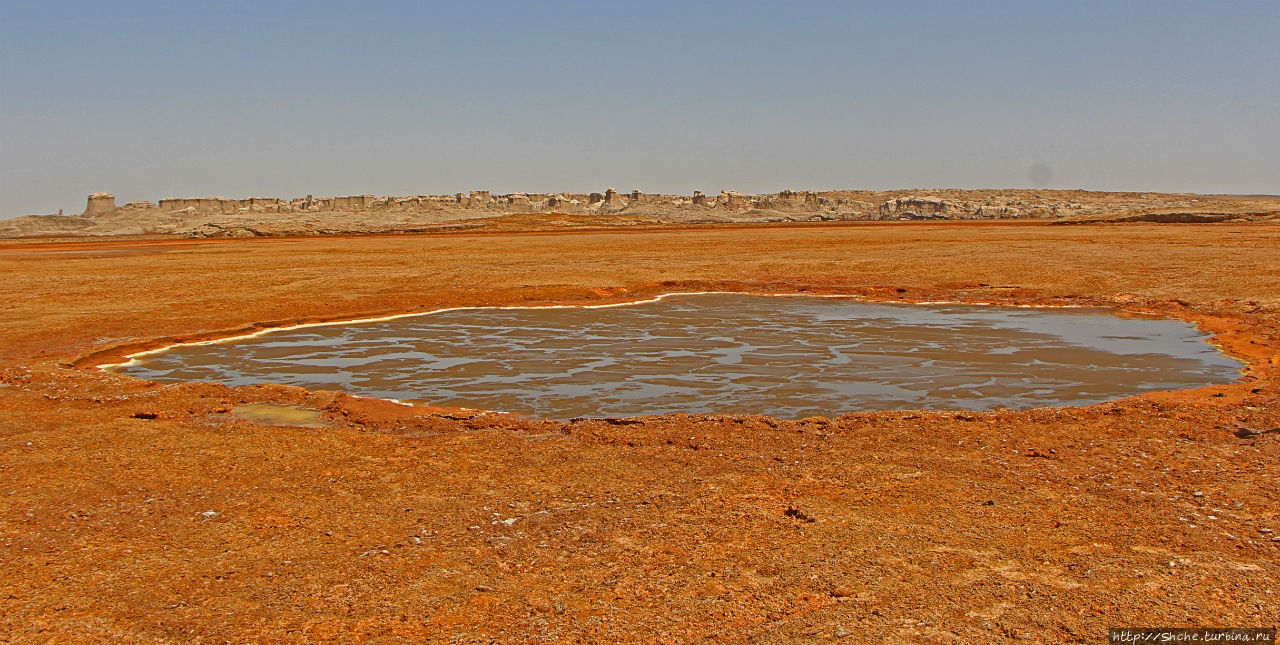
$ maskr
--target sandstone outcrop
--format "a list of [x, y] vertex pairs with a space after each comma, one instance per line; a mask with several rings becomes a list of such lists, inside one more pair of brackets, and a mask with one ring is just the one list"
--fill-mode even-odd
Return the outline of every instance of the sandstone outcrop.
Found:
[[887, 201], [880, 205], [879, 213], [882, 218], [916, 219], [929, 218], [946, 218], [948, 213], [956, 213], [958, 205], [940, 198], [908, 196]]
[[100, 192], [88, 195], [86, 207], [83, 213], [84, 216], [93, 216], [111, 212], [115, 210], [115, 198], [113, 194]]

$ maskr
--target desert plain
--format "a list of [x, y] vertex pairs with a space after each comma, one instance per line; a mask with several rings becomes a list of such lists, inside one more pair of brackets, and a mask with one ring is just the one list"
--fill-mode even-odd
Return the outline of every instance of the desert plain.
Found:
[[[758, 223], [524, 231], [508, 229], [237, 239], [160, 236], [0, 240], [0, 640], [16, 642], [827, 642], [1103, 642], [1109, 627], [1146, 625], [1271, 627], [1280, 622], [1280, 232], [1275, 222], [1124, 223], [982, 220], [961, 221]], [[302, 322], [353, 319], [463, 305], [597, 304], [697, 290], [850, 294], [874, 300], [1099, 306], [1191, 320], [1247, 367], [1238, 382], [1186, 391], [1153, 393], [1090, 406], [1012, 411], [835, 411], [828, 417], [787, 420], [733, 413], [555, 421], [393, 403], [279, 385], [158, 384], [95, 369], [139, 349]], [[313, 423], [243, 414], [254, 403], [309, 413]]]

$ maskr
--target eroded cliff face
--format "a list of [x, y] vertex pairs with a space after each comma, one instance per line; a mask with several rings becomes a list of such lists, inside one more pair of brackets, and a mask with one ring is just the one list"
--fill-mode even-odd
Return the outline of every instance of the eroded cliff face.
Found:
[[525, 193], [495, 194], [484, 189], [445, 195], [304, 197], [289, 199], [262, 197], [231, 199], [216, 197], [178, 198], [129, 202], [117, 208], [113, 194], [91, 194], [81, 216], [32, 216], [0, 221], [0, 237], [67, 235], [172, 235], [192, 237], [235, 237], [402, 232], [482, 228], [505, 216], [544, 215], [551, 226], [686, 225], [753, 222], [960, 219], [1108, 219], [1154, 215], [1223, 215], [1233, 218], [1274, 218], [1280, 211], [1280, 198], [1175, 194], [1029, 190], [783, 191], [767, 194], [745, 194], [727, 190], [711, 196], [696, 190], [692, 195], [644, 193], [636, 189], [625, 194], [612, 188], [592, 193]]

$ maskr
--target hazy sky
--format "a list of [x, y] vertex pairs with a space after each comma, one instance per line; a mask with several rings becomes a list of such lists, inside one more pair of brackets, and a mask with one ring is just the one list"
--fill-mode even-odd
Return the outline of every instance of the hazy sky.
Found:
[[[502, 192], [619, 190], [772, 192], [784, 188], [1030, 187], [1280, 194], [1280, 2], [1214, 2], [557, 2], [70, 2], [0, 0], [0, 216], [82, 210], [88, 192], [113, 191], [119, 202], [175, 196], [274, 196], [448, 193], [481, 188]], [[1038, 162], [1052, 170], [1047, 181], [1030, 170]]]

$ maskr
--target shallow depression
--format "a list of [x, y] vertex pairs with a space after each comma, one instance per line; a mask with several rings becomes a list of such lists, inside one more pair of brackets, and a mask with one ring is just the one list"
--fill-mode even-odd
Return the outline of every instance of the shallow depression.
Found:
[[234, 385], [271, 382], [436, 405], [517, 412], [556, 419], [674, 413], [749, 413], [794, 418], [870, 409], [995, 409], [1088, 404], [1144, 392], [1202, 386], [1233, 381], [1242, 365], [1212, 348], [1191, 324], [1169, 319], [1118, 316], [1099, 309], [1039, 309], [947, 304], [879, 304], [840, 298], [730, 294], [676, 294], [657, 300], [610, 308], [504, 308], [451, 310], [388, 320], [303, 327], [221, 342], [178, 346], [111, 369], [160, 382], [213, 381]]

